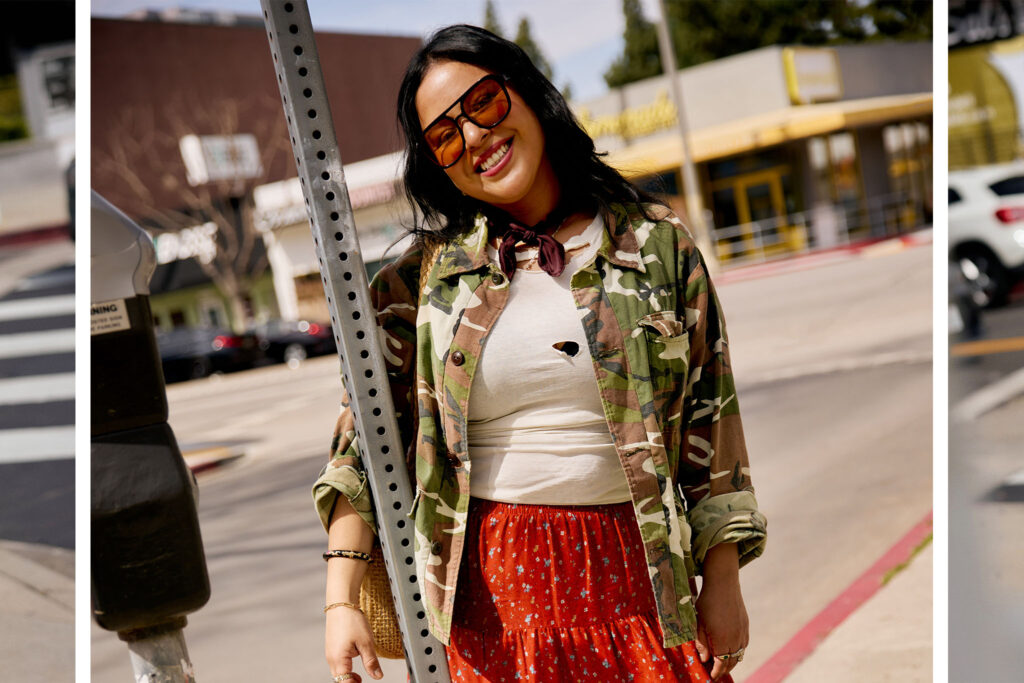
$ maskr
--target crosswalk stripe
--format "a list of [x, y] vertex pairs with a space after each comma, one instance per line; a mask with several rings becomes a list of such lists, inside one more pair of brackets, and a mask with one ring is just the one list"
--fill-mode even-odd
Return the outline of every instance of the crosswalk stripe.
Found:
[[4, 430], [0, 431], [0, 464], [73, 458], [75, 426], [70, 426]]
[[69, 328], [57, 330], [6, 335], [0, 336], [0, 358], [12, 358], [24, 356], [36, 356], [73, 351], [75, 340], [74, 330]]
[[72, 399], [75, 395], [75, 388], [74, 373], [59, 373], [55, 374], [5, 379], [0, 379], [0, 406]]
[[4, 321], [34, 318], [49, 317], [74, 313], [74, 306], [75, 298], [74, 294], [7, 301], [0, 301], [0, 321]]

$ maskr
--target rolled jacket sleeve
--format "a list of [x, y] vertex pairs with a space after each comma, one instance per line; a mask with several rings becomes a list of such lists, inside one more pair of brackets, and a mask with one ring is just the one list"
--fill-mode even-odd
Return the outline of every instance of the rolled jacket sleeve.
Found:
[[[415, 351], [419, 272], [421, 253], [419, 247], [413, 247], [402, 255], [396, 262], [385, 266], [370, 283], [370, 298], [376, 314], [378, 338], [385, 362], [397, 422], [403, 445], [408, 447], [413, 429], [411, 404]], [[347, 388], [343, 387], [340, 414], [335, 425], [328, 461], [313, 486], [314, 505], [323, 525], [327, 530], [338, 493], [345, 495], [360, 516], [372, 529], [377, 530], [371, 489], [360, 453], [362, 449], [356, 434], [355, 417]]]
[[314, 504], [325, 530], [328, 529], [337, 494], [344, 495], [363, 520], [376, 532], [376, 524], [371, 493], [366, 473], [359, 455], [359, 446], [354, 427], [354, 418], [348, 399], [347, 392], [343, 390], [343, 398], [341, 412], [337, 420], [331, 449], [331, 458], [322, 470], [313, 487]]
[[766, 519], [758, 510], [752, 482], [730, 359], [725, 322], [718, 299], [701, 256], [692, 242], [690, 248], [680, 255], [680, 281], [686, 283], [681, 306], [685, 312], [687, 329], [690, 339], [690, 360], [683, 406], [681, 450], [677, 479], [687, 504], [687, 520], [692, 530], [691, 551], [699, 573], [708, 550], [719, 543], [737, 543], [741, 566], [763, 553], [766, 539]]

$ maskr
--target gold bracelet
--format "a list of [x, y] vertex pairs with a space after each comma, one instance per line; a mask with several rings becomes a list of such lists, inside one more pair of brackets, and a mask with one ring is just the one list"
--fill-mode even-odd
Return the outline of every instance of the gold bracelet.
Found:
[[360, 605], [349, 602], [340, 601], [338, 602], [330, 603], [323, 608], [323, 612], [325, 613], [330, 610], [337, 607], [346, 607], [354, 609], [358, 611], [362, 612]]

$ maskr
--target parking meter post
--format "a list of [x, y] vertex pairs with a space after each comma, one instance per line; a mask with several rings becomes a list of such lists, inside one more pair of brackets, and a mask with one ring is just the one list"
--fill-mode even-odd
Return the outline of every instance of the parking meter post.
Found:
[[184, 619], [178, 624], [166, 629], [147, 629], [119, 634], [121, 638], [127, 642], [135, 680], [145, 683], [196, 683], [193, 667], [189, 658], [183, 633]]
[[419, 603], [420, 582], [415, 568], [413, 526], [406, 516], [413, 501], [381, 345], [377, 337], [376, 313], [370, 300], [366, 276], [308, 8], [303, 0], [261, 0], [270, 44], [311, 227], [342, 368], [355, 419], [357, 440], [372, 492], [379, 529], [378, 535], [390, 582], [412, 683], [446, 683], [450, 681], [444, 646], [429, 634], [426, 612]]
[[157, 264], [152, 240], [139, 226], [93, 191], [91, 213], [92, 258], [91, 347], [92, 388], [91, 453], [92, 609], [97, 624], [127, 640], [137, 681], [149, 683], [195, 683], [182, 634], [186, 616], [208, 601], [210, 588], [198, 524], [195, 481], [184, 462], [167, 418], [167, 403], [149, 303], [149, 281]]

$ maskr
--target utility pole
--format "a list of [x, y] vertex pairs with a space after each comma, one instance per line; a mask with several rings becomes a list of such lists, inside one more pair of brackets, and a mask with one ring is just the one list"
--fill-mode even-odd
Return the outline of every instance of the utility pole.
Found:
[[674, 51], [668, 26], [668, 17], [664, 0], [658, 0], [660, 12], [660, 20], [655, 22], [662, 65], [664, 74], [668, 76], [672, 97], [677, 113], [677, 121], [682, 147], [682, 169], [684, 198], [686, 205], [688, 223], [692, 230], [699, 249], [702, 253], [710, 271], [718, 272], [718, 261], [714, 245], [710, 233], [710, 227], [705, 220], [704, 209], [689, 144], [689, 130], [684, 110], [682, 93], [678, 77]]

